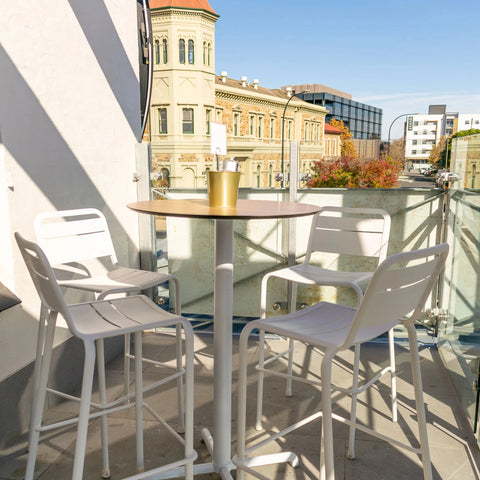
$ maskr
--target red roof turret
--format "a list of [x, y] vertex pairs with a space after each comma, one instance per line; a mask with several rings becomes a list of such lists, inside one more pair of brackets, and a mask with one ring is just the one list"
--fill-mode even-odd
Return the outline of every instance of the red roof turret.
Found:
[[203, 10], [218, 16], [212, 8], [207, 0], [150, 0], [149, 3], [150, 9], [164, 8], [169, 7], [177, 7], [182, 8]]

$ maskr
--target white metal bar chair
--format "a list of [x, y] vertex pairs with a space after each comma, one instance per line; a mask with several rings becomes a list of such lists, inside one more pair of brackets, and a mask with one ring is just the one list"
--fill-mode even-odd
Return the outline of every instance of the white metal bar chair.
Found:
[[[391, 222], [390, 215], [384, 209], [340, 207], [323, 207], [313, 218], [304, 261], [299, 264], [268, 273], [263, 277], [261, 285], [261, 318], [266, 318], [267, 292], [267, 283], [272, 278], [278, 278], [291, 282], [292, 286], [289, 302], [289, 314], [296, 310], [297, 283], [320, 286], [349, 287], [355, 291], [358, 303], [362, 300], [364, 290], [373, 275], [373, 271], [368, 271], [364, 266], [364, 271], [347, 271], [318, 266], [312, 263], [316, 253], [333, 254], [336, 262], [341, 257], [354, 259], [356, 265], [366, 264], [373, 270], [387, 257], [387, 253]], [[257, 400], [257, 411], [256, 428], [261, 431], [262, 425], [264, 367], [269, 363], [281, 356], [288, 354], [286, 396], [292, 396], [293, 339], [290, 343], [288, 350], [265, 362], [264, 331], [260, 335], [260, 349]], [[392, 417], [396, 422], [396, 390], [394, 352], [394, 338], [393, 331], [389, 331], [391, 385], [392, 391]], [[353, 378], [354, 386], [358, 381], [360, 353], [360, 347], [356, 346], [353, 368], [355, 373]], [[351, 454], [353, 456], [354, 433], [352, 429], [350, 438]], [[356, 416], [355, 398], [353, 398], [352, 416]]]
[[[269, 456], [251, 456], [255, 449], [277, 439], [317, 418], [322, 417], [322, 428], [320, 466], [320, 479], [334, 480], [334, 463], [332, 419], [339, 420], [354, 429], [362, 430], [394, 445], [419, 454], [422, 460], [424, 479], [430, 480], [432, 476], [428, 445], [424, 404], [415, 323], [430, 293], [448, 254], [448, 244], [443, 244], [431, 248], [392, 255], [381, 264], [372, 277], [358, 309], [331, 303], [323, 302], [296, 312], [278, 317], [258, 320], [248, 323], [241, 334], [240, 345], [238, 432], [238, 452], [234, 462], [241, 471], [246, 471], [260, 478], [266, 478], [253, 470], [254, 466], [287, 461], [294, 463], [298, 461], [291, 452]], [[420, 448], [416, 448], [368, 428], [354, 420], [341, 417], [332, 412], [332, 389], [355, 396], [374, 384], [382, 374], [382, 370], [360, 386], [356, 385], [349, 389], [332, 386], [332, 362], [337, 353], [370, 340], [386, 332], [398, 324], [403, 324], [408, 332], [419, 435]], [[321, 383], [302, 378], [297, 380], [321, 385], [321, 410], [279, 432], [268, 439], [246, 448], [246, 404], [247, 384], [248, 338], [253, 329], [271, 332], [319, 348], [323, 353], [321, 364]], [[286, 374], [269, 370], [271, 374], [286, 376]], [[243, 473], [238, 473], [237, 479], [243, 479]]]
[[[51, 263], [60, 286], [93, 292], [99, 301], [113, 294], [133, 294], [169, 282], [173, 282], [175, 295], [174, 299], [175, 313], [181, 315], [180, 287], [178, 280], [174, 275], [123, 267], [119, 266], [107, 222], [101, 211], [91, 208], [44, 212], [37, 215], [34, 222], [37, 241]], [[126, 334], [124, 340], [124, 393], [128, 397], [130, 381], [130, 361], [133, 357], [130, 351], [130, 335]], [[103, 343], [101, 339], [97, 343], [100, 392], [104, 397], [104, 376]], [[184, 432], [183, 390], [179, 382], [178, 395], [178, 410], [179, 414], [178, 431]], [[182, 357], [180, 327], [177, 329], [177, 369], [181, 370]], [[157, 363], [149, 359], [142, 359], [146, 362]], [[106, 428], [105, 418], [102, 427]], [[177, 381], [181, 382], [180, 375]]]
[[[78, 423], [72, 479], [82, 480], [89, 418], [105, 418], [108, 413], [134, 407], [136, 415], [136, 441], [138, 474], [131, 479], [150, 478], [154, 474], [160, 474], [167, 470], [182, 468], [186, 478], [193, 479], [193, 462], [197, 456], [193, 446], [193, 331], [189, 322], [181, 316], [172, 314], [160, 308], [144, 295], [138, 295], [108, 300], [91, 301], [67, 306], [52, 268], [40, 246], [26, 240], [16, 233], [16, 240], [41, 300], [41, 314], [38, 334], [35, 383], [28, 458], [25, 479], [33, 479], [40, 433], [46, 431]], [[127, 397], [131, 402], [125, 403], [125, 396], [109, 403], [102, 397], [100, 403], [91, 402], [96, 351], [94, 345], [108, 338], [133, 334], [135, 338], [135, 392], [129, 393]], [[173, 373], [146, 387], [142, 386], [142, 331], [168, 326], [179, 326], [185, 334], [185, 366], [180, 372], [175, 366]], [[83, 342], [85, 354], [81, 394], [79, 398], [48, 388], [48, 381], [56, 322], [58, 314], [63, 317], [71, 333]], [[145, 406], [184, 446], [184, 457], [172, 463], [144, 473], [143, 422], [142, 410]], [[143, 392], [185, 376], [185, 438], [180, 437], [143, 399]], [[42, 417], [47, 392], [72, 400], [78, 400], [80, 404], [78, 417], [51, 424], [43, 424]], [[108, 447], [107, 430], [102, 429], [103, 478], [109, 478]]]

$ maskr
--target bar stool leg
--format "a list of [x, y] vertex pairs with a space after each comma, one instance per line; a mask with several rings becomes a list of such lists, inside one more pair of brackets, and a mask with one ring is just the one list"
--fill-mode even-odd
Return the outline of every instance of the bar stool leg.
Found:
[[32, 405], [29, 429], [29, 445], [32, 445], [32, 435], [35, 428], [33, 424], [34, 414], [34, 409], [38, 399], [38, 393], [40, 381], [40, 376], [42, 361], [42, 357], [44, 353], [45, 344], [46, 326], [48, 315], [48, 310], [42, 303], [40, 312], [37, 338], [36, 353], [33, 376], [32, 401]]
[[[177, 391], [178, 413], [178, 425], [177, 429], [178, 433], [185, 433], [185, 411], [184, 404], [185, 406], [184, 391], [184, 380], [182, 375], [177, 378]], [[182, 328], [180, 324], [177, 324], [176, 329], [176, 351], [177, 371], [181, 371], [182, 367], [182, 359], [183, 355], [182, 348]], [[181, 315], [180, 285], [177, 277], [169, 279], [173, 282], [175, 291], [175, 314]]]
[[397, 399], [396, 374], [395, 351], [394, 336], [394, 332], [393, 328], [388, 331], [389, 341], [389, 351], [391, 371], [391, 390], [392, 412], [392, 421], [397, 423], [398, 417]]
[[322, 408], [322, 424], [321, 461], [320, 471], [322, 480], [335, 480], [334, 475], [334, 458], [333, 439], [332, 416], [331, 387], [331, 380], [332, 372], [331, 367], [334, 355], [334, 353], [327, 350], [324, 355], [321, 366], [322, 390], [322, 396], [321, 400]]
[[424, 480], [433, 480], [427, 433], [425, 408], [423, 394], [423, 389], [421, 375], [417, 336], [414, 324], [410, 322], [407, 326], [411, 358], [412, 372], [415, 395], [418, 427], [422, 461], [424, 476]]
[[[288, 398], [292, 396], [292, 385], [293, 363], [294, 341], [295, 340], [291, 339], [289, 340], [288, 361], [288, 365], [287, 372], [288, 376], [286, 386], [286, 390], [285, 394]], [[297, 289], [297, 282], [289, 282], [290, 284], [289, 288], [290, 292], [288, 306], [289, 313], [293, 313], [296, 311]]]
[[[100, 403], [103, 407], [107, 404], [106, 390], [105, 360], [104, 347], [104, 339], [97, 339], [97, 364], [98, 380]], [[110, 476], [108, 442], [108, 433], [107, 416], [103, 414], [100, 419], [101, 429], [102, 464], [102, 478], [105, 479], [110, 478]]]
[[258, 431], [262, 430], [263, 398], [264, 376], [264, 372], [261, 370], [264, 368], [265, 350], [265, 331], [261, 330], [259, 333], [259, 356], [258, 365], [259, 369], [257, 383], [257, 401], [256, 422], [255, 429]]
[[193, 461], [195, 455], [194, 446], [194, 344], [193, 329], [190, 323], [185, 323], [183, 327], [185, 335], [185, 416], [185, 458], [192, 458], [192, 460], [186, 464], [185, 471], [185, 480], [193, 480], [194, 476]]
[[[38, 360], [39, 361], [38, 370], [38, 388], [34, 395], [34, 402], [32, 405], [32, 414], [30, 423], [29, 448], [26, 471], [25, 476], [25, 480], [33, 480], [37, 453], [40, 433], [39, 429], [42, 423], [43, 412], [45, 404], [46, 394], [52, 354], [55, 328], [57, 312], [50, 312], [48, 316], [46, 330], [39, 335], [39, 343], [42, 339], [40, 337], [44, 337], [43, 353]], [[42, 313], [46, 313], [45, 309]]]
[[75, 449], [73, 471], [72, 476], [72, 480], [82, 480], [83, 474], [88, 428], [94, 372], [95, 360], [95, 346], [93, 341], [84, 341], [85, 353], [84, 368], [82, 385], [80, 406], [76, 445]]
[[[130, 364], [131, 342], [131, 337], [129, 333], [124, 336], [124, 394], [126, 397], [129, 393], [130, 375]], [[129, 400], [126, 401], [129, 402]]]
[[144, 472], [144, 453], [143, 430], [143, 385], [142, 362], [142, 332], [134, 332], [134, 350], [135, 358], [134, 362], [135, 368], [135, 404], [136, 426], [136, 442], [137, 464], [137, 472]]
[[[356, 416], [358, 393], [358, 383], [361, 346], [358, 343], [354, 348], [354, 359], [353, 368], [352, 383], [351, 406], [351, 412], [350, 419], [354, 424], [356, 421]], [[354, 459], [355, 457], [355, 435], [356, 431], [354, 426], [350, 426], [349, 431], [349, 440], [347, 454], [347, 458]]]

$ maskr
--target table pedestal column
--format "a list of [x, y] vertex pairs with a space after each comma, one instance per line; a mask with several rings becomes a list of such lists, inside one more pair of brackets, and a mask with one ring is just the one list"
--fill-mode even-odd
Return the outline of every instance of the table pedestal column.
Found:
[[218, 472], [226, 474], [233, 466], [231, 462], [231, 409], [232, 373], [232, 336], [233, 294], [233, 220], [215, 220], [215, 263], [214, 286], [214, 403], [214, 419], [213, 462]]

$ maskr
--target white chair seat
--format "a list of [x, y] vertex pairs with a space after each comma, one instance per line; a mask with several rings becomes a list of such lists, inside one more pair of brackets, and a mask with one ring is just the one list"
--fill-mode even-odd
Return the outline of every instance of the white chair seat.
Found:
[[166, 326], [172, 325], [172, 320], [175, 316], [152, 303], [150, 299], [142, 295], [137, 295], [111, 300], [105, 300], [71, 305], [67, 307], [72, 319], [72, 327], [79, 338], [106, 338], [134, 332], [140, 328], [145, 330], [162, 327], [162, 320]]
[[350, 284], [359, 284], [368, 283], [374, 272], [357, 272], [341, 271], [322, 268], [314, 265], [302, 263], [294, 266], [278, 270], [266, 275], [265, 278], [277, 277], [285, 280], [308, 285], [339, 286], [346, 286]]
[[[325, 302], [321, 302], [288, 315], [258, 320], [255, 321], [255, 327], [275, 334], [320, 347], [340, 347], [345, 341], [346, 337], [350, 330], [357, 311], [356, 308]], [[362, 343], [385, 332], [385, 327], [391, 328], [399, 323], [397, 319], [392, 321], [371, 327], [360, 327], [352, 344]]]
[[168, 275], [161, 273], [122, 267], [116, 267], [104, 275], [98, 275], [72, 279], [68, 280], [59, 280], [59, 285], [66, 287], [95, 292], [102, 293], [98, 298], [103, 298], [108, 294], [138, 292], [161, 284], [173, 279], [173, 275]]

